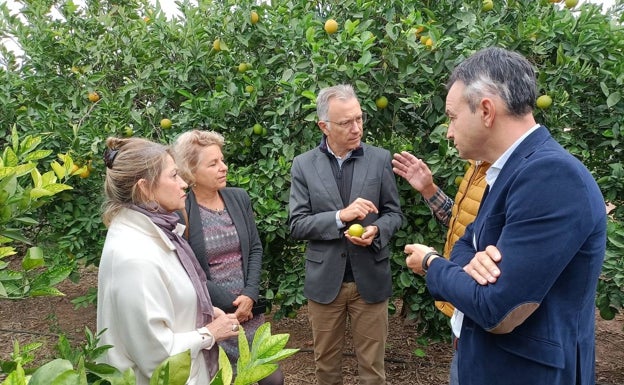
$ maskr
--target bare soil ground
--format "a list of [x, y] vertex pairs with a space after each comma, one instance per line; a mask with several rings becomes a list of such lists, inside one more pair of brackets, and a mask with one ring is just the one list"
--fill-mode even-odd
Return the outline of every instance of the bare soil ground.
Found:
[[[63, 334], [77, 345], [83, 343], [85, 326], [95, 332], [96, 324], [95, 306], [75, 309], [71, 300], [86, 293], [87, 289], [96, 285], [97, 273], [93, 267], [83, 271], [83, 276], [79, 284], [65, 282], [58, 287], [67, 296], [38, 298], [16, 301], [0, 300], [0, 360], [8, 360], [13, 349], [13, 341], [18, 341], [22, 345], [36, 341], [45, 344], [35, 352], [37, 366], [55, 357], [54, 347], [59, 334]], [[415, 385], [444, 384], [448, 382], [448, 369], [452, 353], [451, 347], [445, 343], [433, 344], [426, 347], [418, 346], [416, 340], [418, 336], [414, 325], [405, 322], [398, 315], [390, 316], [390, 332], [386, 357], [386, 369], [389, 385]], [[272, 324], [272, 333], [290, 333], [288, 347], [301, 349], [298, 353], [281, 363], [286, 379], [286, 385], [315, 384], [311, 334], [305, 307], [299, 310], [297, 318], [274, 321], [268, 314], [267, 318]], [[624, 385], [624, 315], [619, 314], [613, 321], [606, 321], [597, 316], [596, 349], [597, 385]], [[344, 352], [343, 373], [345, 385], [357, 385], [357, 364], [348, 335]], [[418, 347], [426, 352], [425, 357], [417, 357], [412, 353]]]

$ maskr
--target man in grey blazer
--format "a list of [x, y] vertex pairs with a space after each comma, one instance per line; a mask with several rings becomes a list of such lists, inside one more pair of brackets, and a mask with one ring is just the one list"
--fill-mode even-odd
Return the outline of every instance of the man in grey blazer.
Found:
[[[390, 239], [403, 223], [397, 187], [391, 164], [392, 157], [389, 151], [362, 143], [364, 116], [353, 88], [349, 85], [338, 85], [320, 90], [317, 100], [318, 125], [324, 135], [319, 146], [295, 158], [291, 169], [290, 212], [289, 220], [291, 235], [294, 239], [307, 240], [304, 293], [308, 300], [308, 313], [313, 332], [316, 375], [319, 385], [342, 384], [342, 353], [347, 317], [349, 317], [358, 364], [360, 385], [385, 385], [384, 355], [388, 328], [387, 306], [392, 289], [390, 265]], [[359, 237], [350, 236], [346, 230], [354, 223], [361, 224], [366, 231]]]

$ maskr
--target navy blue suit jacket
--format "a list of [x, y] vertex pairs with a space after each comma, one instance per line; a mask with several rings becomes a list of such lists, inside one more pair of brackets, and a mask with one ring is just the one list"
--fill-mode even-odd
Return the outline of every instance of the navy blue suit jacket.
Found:
[[[427, 274], [427, 285], [434, 298], [450, 301], [465, 314], [458, 346], [459, 379], [461, 385], [506, 384], [582, 385], [595, 383], [595, 304], [596, 288], [605, 252], [606, 240], [606, 216], [604, 199], [595, 181], [587, 169], [552, 138], [545, 127], [540, 127], [526, 138], [510, 156], [482, 204], [477, 217], [453, 249], [450, 262], [440, 258], [433, 260]], [[480, 286], [462, 269], [478, 251], [482, 251], [489, 245], [495, 245], [503, 256], [499, 264], [501, 275], [495, 284]]]

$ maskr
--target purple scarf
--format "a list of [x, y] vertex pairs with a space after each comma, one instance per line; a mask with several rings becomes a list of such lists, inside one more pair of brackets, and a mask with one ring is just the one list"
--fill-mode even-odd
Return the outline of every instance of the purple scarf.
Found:
[[[207, 279], [204, 271], [199, 263], [186, 239], [181, 236], [183, 230], [177, 231], [178, 221], [179, 217], [174, 213], [164, 212], [161, 208], [153, 209], [133, 205], [130, 208], [147, 216], [169, 239], [174, 244], [178, 258], [190, 279], [197, 295], [197, 308], [196, 327], [200, 328], [211, 322], [214, 316], [214, 311], [207, 287]], [[211, 378], [215, 375], [218, 369], [218, 348], [216, 342], [210, 350], [202, 350], [209, 372]]]

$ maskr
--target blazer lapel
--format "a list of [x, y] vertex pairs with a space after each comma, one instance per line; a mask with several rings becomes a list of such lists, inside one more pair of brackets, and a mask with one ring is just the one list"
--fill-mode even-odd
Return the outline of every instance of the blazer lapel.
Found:
[[482, 231], [495, 203], [498, 199], [500, 193], [507, 184], [509, 179], [516, 171], [521, 163], [523, 163], [536, 149], [542, 143], [550, 138], [550, 134], [546, 128], [541, 126], [522, 141], [514, 151], [504, 165], [499, 174], [494, 184], [490, 189], [488, 193], [487, 199], [483, 200], [479, 209], [478, 215], [474, 222], [474, 228], [473, 233], [475, 238], [472, 240], [476, 250], [482, 250], [488, 245], [480, 245]]
[[[354, 161], [353, 177], [351, 185], [350, 202], [353, 202], [357, 197], [362, 196], [362, 191], [364, 187], [364, 182], [366, 179], [367, 173], [369, 169], [368, 165], [372, 164], [372, 162], [369, 158], [364, 161]], [[362, 156], [365, 158], [370, 155], [371, 151], [367, 151], [363, 144], [362, 144], [364, 152]]]
[[320, 188], [326, 189], [332, 201], [333, 205], [337, 208], [342, 208], [343, 205], [335, 178], [330, 163], [329, 156], [319, 151], [313, 161], [313, 165], [319, 177], [321, 184]]

